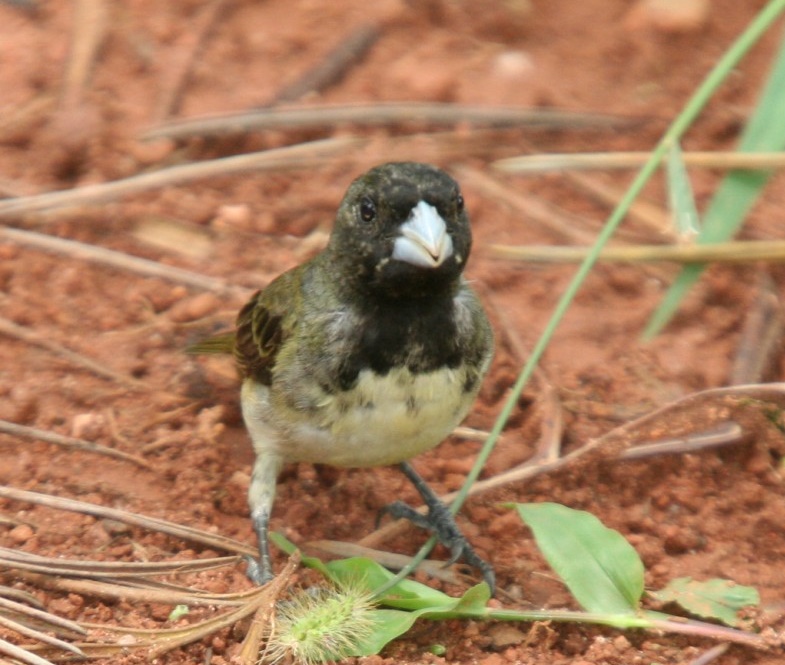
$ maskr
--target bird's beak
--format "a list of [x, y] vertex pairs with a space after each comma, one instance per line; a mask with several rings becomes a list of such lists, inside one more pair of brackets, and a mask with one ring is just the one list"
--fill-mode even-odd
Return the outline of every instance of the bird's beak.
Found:
[[407, 220], [400, 228], [400, 236], [395, 240], [392, 257], [393, 259], [406, 262], [419, 267], [432, 268], [438, 267], [453, 254], [452, 240], [443, 219], [435, 208], [424, 201], [420, 201], [412, 210]]

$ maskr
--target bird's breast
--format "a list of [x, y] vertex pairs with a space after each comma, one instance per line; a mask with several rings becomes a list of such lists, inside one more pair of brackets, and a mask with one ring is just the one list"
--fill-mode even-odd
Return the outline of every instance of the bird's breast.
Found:
[[250, 431], [262, 429], [268, 432], [264, 442], [253, 436], [258, 454], [261, 446], [273, 446], [286, 462], [302, 461], [346, 467], [380, 466], [398, 463], [434, 447], [443, 440], [464, 417], [471, 406], [476, 390], [467, 390], [467, 371], [463, 368], [441, 368], [430, 372], [414, 373], [405, 368], [395, 368], [382, 375], [366, 368], [360, 372], [356, 382], [350, 390], [323, 394], [316, 407], [306, 412], [284, 414], [277, 412], [267, 387], [244, 388], [243, 411]]

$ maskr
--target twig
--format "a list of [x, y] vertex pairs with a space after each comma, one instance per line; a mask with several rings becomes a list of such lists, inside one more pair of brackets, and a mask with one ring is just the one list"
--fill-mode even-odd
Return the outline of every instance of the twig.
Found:
[[[194, 624], [173, 628], [138, 629], [111, 625], [82, 622], [83, 627], [122, 636], [129, 636], [134, 639], [130, 642], [84, 642], [79, 645], [87, 656], [93, 658], [108, 658], [120, 656], [131, 650], [148, 649], [147, 658], [151, 661], [171, 650], [203, 639], [217, 631], [241, 622], [261, 608], [273, 609], [276, 601], [290, 583], [290, 579], [300, 560], [295, 554], [290, 559], [283, 571], [267, 585], [255, 588], [241, 594], [230, 594], [236, 598], [235, 609]], [[122, 599], [127, 590], [123, 587], [116, 587], [112, 590], [111, 585], [105, 585], [108, 597]], [[61, 581], [54, 577], [38, 576], [34, 583], [51, 587], [53, 582]], [[178, 601], [176, 597], [168, 600], [146, 601], [141, 602], [160, 602], [168, 604]]]
[[[291, 578], [299, 563], [299, 555], [296, 553], [291, 556], [284, 569], [271, 581], [263, 587], [256, 589], [254, 594], [243, 606], [224, 615], [181, 630], [182, 636], [169, 639], [161, 645], [159, 636], [155, 637], [157, 644], [148, 652], [148, 656], [151, 660], [175, 648], [181, 647], [205, 637], [221, 629], [232, 625], [257, 612], [261, 608], [272, 613], [276, 602], [288, 586]], [[246, 652], [246, 642], [244, 642], [242, 652]], [[256, 638], [256, 631], [252, 637], [251, 642]], [[256, 654], [258, 658], [258, 643]]]
[[111, 599], [115, 600], [120, 599], [142, 603], [182, 604], [208, 606], [236, 606], [244, 603], [230, 598], [224, 599], [212, 594], [200, 593], [191, 589], [180, 591], [170, 588], [159, 589], [146, 587], [140, 588], [116, 582], [87, 579], [76, 579], [45, 573], [37, 573], [15, 568], [15, 576], [37, 588], [45, 588], [59, 592]]
[[52, 631], [69, 632], [76, 635], [86, 635], [87, 631], [78, 624], [74, 622], [37, 608], [32, 607], [0, 596], [0, 606], [5, 611], [23, 615], [32, 618], [49, 625]]
[[[633, 169], [641, 167], [652, 155], [647, 152], [612, 152], [610, 153], [585, 153], [535, 154], [503, 159], [492, 163], [494, 168], [515, 174], [542, 173], [553, 171]], [[753, 153], [730, 151], [696, 152], [682, 152], [683, 160], [687, 166], [722, 169], [734, 169], [757, 170], [785, 167], [785, 155], [781, 152], [768, 153], [764, 152]]]
[[[150, 392], [150, 387], [142, 382], [119, 373], [89, 358], [71, 350], [57, 343], [40, 333], [28, 328], [19, 325], [0, 316], [0, 334], [16, 338], [29, 344], [43, 348], [52, 353], [63, 358], [72, 364], [87, 370], [103, 378], [114, 381], [126, 387], [137, 391]], [[0, 237], [2, 237], [2, 232], [8, 229], [0, 229]]]
[[[537, 394], [537, 401], [543, 413], [541, 428], [541, 432], [536, 445], [532, 460], [543, 461], [555, 460], [559, 457], [564, 433], [564, 424], [563, 407], [557, 391], [543, 369], [538, 366], [534, 371], [534, 376], [540, 385], [540, 389]], [[501, 306], [495, 295], [486, 289], [482, 289], [482, 294], [485, 301], [490, 304], [496, 317], [499, 321], [509, 344], [516, 356], [518, 361], [522, 364], [528, 356], [530, 351], [524, 344], [513, 324], [505, 308]]]
[[762, 273], [757, 291], [757, 296], [746, 316], [736, 351], [730, 378], [730, 383], [735, 385], [762, 381], [770, 376], [778, 355], [782, 353], [785, 333], [785, 319], [779, 293], [768, 273]]
[[157, 277], [199, 289], [225, 294], [236, 290], [241, 296], [250, 291], [229, 285], [224, 279], [204, 275], [102, 247], [31, 231], [0, 226], [0, 238], [33, 248], [132, 272], [149, 277]]
[[108, 3], [103, 0], [78, 0], [74, 4], [73, 31], [70, 43], [70, 51], [67, 61], [63, 84], [61, 105], [63, 110], [69, 112], [82, 106], [83, 98], [97, 54], [105, 37], [108, 24]]
[[314, 168], [314, 161], [348, 149], [359, 147], [364, 141], [355, 137], [337, 137], [258, 152], [210, 160], [198, 163], [176, 166], [111, 182], [85, 186], [70, 190], [53, 192], [27, 197], [23, 197], [0, 202], [0, 218], [17, 217], [33, 213], [49, 212], [69, 207], [101, 204], [138, 193], [215, 177], [224, 177], [252, 171], [272, 170], [296, 167]]
[[155, 575], [165, 575], [200, 572], [234, 564], [238, 561], [236, 556], [218, 557], [185, 561], [135, 562], [121, 561], [86, 561], [43, 556], [23, 551], [0, 547], [0, 564], [6, 567], [14, 567], [32, 572], [40, 572], [61, 576], [123, 580], [145, 579]]
[[[0, 116], [0, 139], [3, 143], [10, 142], [17, 138], [23, 138], [27, 139], [35, 132], [40, 129], [56, 110], [57, 99], [53, 94], [42, 92], [26, 102], [12, 108], [4, 107], [3, 112]], [[20, 187], [25, 190], [31, 187], [26, 184], [21, 184], [12, 188]]]
[[13, 500], [41, 505], [60, 510], [66, 510], [119, 521], [128, 524], [160, 532], [209, 547], [244, 555], [259, 556], [256, 548], [224, 536], [177, 524], [161, 519], [149, 517], [126, 511], [75, 500], [0, 485], [0, 497]]
[[[736, 241], [708, 244], [676, 245], [645, 245], [618, 247], [608, 247], [600, 253], [599, 261], [638, 263], [638, 262], [671, 261], [681, 263], [704, 263], [708, 262], [741, 263], [760, 261], [785, 261], [785, 241], [772, 240], [770, 241]], [[487, 248], [488, 253], [493, 257], [521, 261], [550, 263], [559, 262], [573, 263], [583, 261], [590, 248], [578, 247], [528, 246], [510, 246], [493, 244]]]
[[52, 662], [35, 654], [30, 652], [23, 648], [8, 642], [4, 639], [0, 639], [0, 652], [17, 660], [30, 665], [53, 665]]
[[148, 470], [153, 468], [151, 464], [142, 458], [119, 450], [114, 449], [92, 442], [14, 423], [4, 420], [0, 420], [0, 433], [23, 438], [38, 440], [68, 448], [106, 456], [130, 462]]
[[300, 76], [297, 80], [281, 89], [273, 99], [272, 104], [293, 102], [311, 92], [319, 92], [340, 81], [349, 69], [360, 61], [377, 40], [380, 34], [379, 28], [371, 23], [358, 27], [347, 37], [342, 37], [337, 45], [314, 67]]
[[[656, 240], [672, 242], [676, 236], [670, 216], [659, 206], [649, 202], [642, 197], [638, 197], [628, 210], [627, 214], [630, 219], [638, 222], [656, 235]], [[604, 204], [614, 208], [625, 194], [623, 189], [600, 181], [596, 176], [568, 171], [565, 176], [568, 180]]]
[[511, 207], [525, 219], [535, 221], [561, 237], [567, 238], [571, 242], [578, 242], [588, 244], [594, 241], [594, 235], [582, 228], [583, 224], [574, 216], [549, 204], [534, 196], [523, 196], [489, 174], [469, 166], [461, 165], [452, 169], [460, 180], [480, 189], [487, 197], [501, 202]]
[[189, 79], [193, 65], [207, 39], [215, 25], [216, 20], [227, 4], [227, 0], [214, 0], [202, 7], [197, 16], [189, 21], [189, 29], [184, 32], [184, 41], [187, 43], [176, 46], [177, 52], [169, 60], [168, 80], [161, 83], [160, 88], [164, 91], [160, 99], [153, 117], [156, 122], [160, 122], [177, 111], [183, 90]]
[[712, 647], [696, 658], [691, 661], [688, 665], [708, 665], [724, 654], [730, 647], [730, 643], [722, 643]]
[[67, 651], [78, 656], [82, 656], [86, 655], [77, 647], [69, 643], [23, 624], [0, 614], [0, 625], [7, 629], [14, 631], [26, 637], [37, 640], [56, 648]]
[[733, 421], [721, 423], [716, 428], [682, 437], [641, 444], [627, 449], [619, 455], [618, 460], [636, 460], [666, 454], [696, 453], [703, 450], [737, 443], [743, 439], [744, 433], [741, 427]]
[[602, 115], [553, 110], [533, 110], [508, 107], [474, 106], [444, 103], [410, 102], [398, 103], [385, 103], [341, 105], [317, 105], [306, 107], [278, 107], [251, 112], [215, 115], [177, 121], [153, 128], [140, 137], [147, 140], [161, 138], [182, 139], [197, 136], [217, 136], [280, 128], [318, 128], [343, 124], [362, 126], [383, 126], [398, 123], [423, 122], [440, 125], [462, 123], [499, 127], [535, 127], [580, 129], [585, 128], [615, 128], [637, 124], [640, 120]]

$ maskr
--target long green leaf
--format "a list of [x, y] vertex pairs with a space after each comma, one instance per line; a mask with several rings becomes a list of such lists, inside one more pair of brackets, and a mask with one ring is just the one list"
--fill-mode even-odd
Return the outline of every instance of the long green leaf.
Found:
[[526, 524], [531, 528], [539, 548], [550, 565], [565, 583], [575, 598], [585, 610], [590, 612], [611, 613], [633, 613], [637, 610], [644, 587], [644, 567], [635, 549], [617, 532], [606, 527], [594, 516], [587, 512], [574, 510], [559, 504], [545, 502], [534, 504], [512, 504]]
[[[713, 243], [725, 241], [732, 237], [742, 225], [749, 211], [771, 175], [771, 171], [738, 170], [728, 173], [715, 193], [704, 216], [702, 228], [696, 240], [700, 243]], [[770, 151], [782, 151], [785, 147], [785, 41], [784, 38], [771, 73], [757, 105], [741, 136], [738, 148], [739, 152]], [[695, 264], [683, 268], [650, 320], [644, 333], [647, 338], [654, 336], [672, 317], [689, 288], [697, 281], [704, 269], [705, 265]]]

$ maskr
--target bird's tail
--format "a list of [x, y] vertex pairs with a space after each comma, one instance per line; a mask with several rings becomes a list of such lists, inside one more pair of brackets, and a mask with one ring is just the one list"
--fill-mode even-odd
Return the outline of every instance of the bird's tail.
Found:
[[194, 355], [211, 354], [233, 354], [235, 346], [235, 332], [229, 332], [213, 336], [192, 344], [186, 347], [186, 353]]

